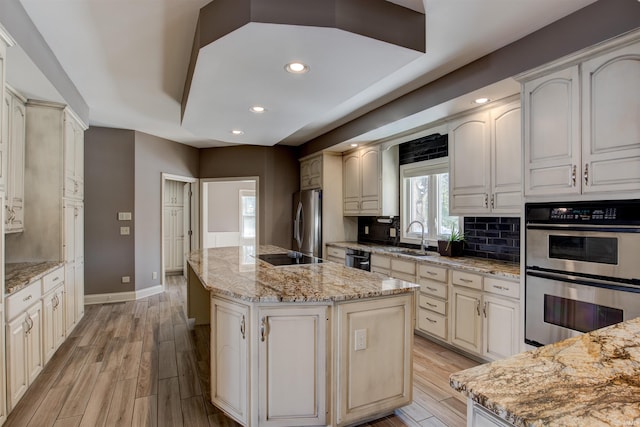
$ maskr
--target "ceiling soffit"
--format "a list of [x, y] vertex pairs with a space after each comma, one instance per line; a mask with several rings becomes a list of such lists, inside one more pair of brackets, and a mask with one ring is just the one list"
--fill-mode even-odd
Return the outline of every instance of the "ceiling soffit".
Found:
[[[425, 14], [384, 0], [214, 0], [200, 10], [181, 104], [182, 126], [197, 135], [228, 142], [262, 145], [273, 145], [376, 82], [421, 56], [425, 51]], [[287, 76], [283, 69], [286, 63], [295, 60], [305, 62], [311, 68], [307, 76]], [[251, 116], [247, 109], [254, 104], [263, 105], [268, 111], [259, 119]], [[240, 128], [245, 132], [241, 137], [231, 136], [231, 128]], [[246, 110], [245, 120], [236, 114]], [[284, 79], [295, 80], [290, 88]]]

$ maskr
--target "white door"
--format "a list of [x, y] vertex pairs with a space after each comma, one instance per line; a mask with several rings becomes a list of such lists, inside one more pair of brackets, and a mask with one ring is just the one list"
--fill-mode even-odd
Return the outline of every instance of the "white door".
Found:
[[249, 368], [247, 355], [249, 335], [249, 311], [247, 306], [213, 298], [211, 308], [211, 394], [213, 402], [241, 424], [246, 424], [248, 420], [248, 374]]
[[263, 308], [258, 310], [261, 335], [259, 339], [258, 358], [260, 425], [269, 426], [287, 426], [326, 425], [326, 344], [327, 335], [326, 306], [298, 308]]
[[480, 314], [481, 293], [455, 287], [453, 287], [452, 308], [452, 330], [451, 339], [452, 343], [475, 353], [480, 353], [482, 344], [481, 337], [481, 330], [482, 324]]
[[583, 96], [582, 121], [582, 177], [583, 193], [640, 190], [640, 42], [590, 60], [582, 63], [582, 92]]

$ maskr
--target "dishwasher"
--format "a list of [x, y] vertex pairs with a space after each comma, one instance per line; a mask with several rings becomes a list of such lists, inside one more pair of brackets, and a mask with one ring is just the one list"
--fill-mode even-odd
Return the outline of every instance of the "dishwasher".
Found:
[[345, 266], [351, 267], [367, 271], [370, 271], [370, 252], [362, 250], [352, 249], [347, 249], [345, 256]]

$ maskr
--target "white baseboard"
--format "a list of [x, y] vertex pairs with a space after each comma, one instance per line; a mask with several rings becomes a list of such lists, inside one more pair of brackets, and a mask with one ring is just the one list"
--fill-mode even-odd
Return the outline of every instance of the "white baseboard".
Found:
[[142, 289], [138, 291], [121, 292], [113, 293], [97, 294], [85, 295], [85, 305], [101, 304], [110, 303], [133, 301], [155, 295], [163, 292], [165, 288], [161, 285], [157, 285], [151, 287]]

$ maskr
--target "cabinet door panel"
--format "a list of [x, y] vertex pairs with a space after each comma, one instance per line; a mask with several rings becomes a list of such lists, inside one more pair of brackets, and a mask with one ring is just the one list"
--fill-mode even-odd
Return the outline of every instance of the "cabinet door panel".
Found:
[[211, 342], [213, 351], [211, 357], [211, 390], [213, 402], [224, 410], [240, 423], [246, 423], [248, 419], [247, 397], [248, 393], [247, 373], [249, 368], [247, 356], [248, 342], [248, 307], [242, 305], [220, 300], [213, 298], [211, 306]]
[[343, 161], [344, 173], [344, 195], [345, 203], [350, 200], [360, 200], [360, 160], [357, 152], [345, 156]]
[[583, 192], [626, 190], [636, 190], [640, 188], [640, 104], [640, 43], [620, 49], [585, 62], [582, 66], [583, 116], [583, 168], [589, 168], [582, 173], [587, 175], [587, 179], [583, 180]]
[[575, 183], [572, 179], [573, 166], [577, 166], [579, 175], [580, 155], [580, 138], [579, 119], [580, 103], [578, 66], [574, 66], [531, 81], [524, 84], [524, 105], [525, 187], [525, 195], [575, 194], [580, 192], [579, 177]]
[[512, 212], [518, 213], [522, 202], [521, 189], [522, 160], [521, 156], [522, 152], [521, 114], [520, 101], [505, 106], [492, 111], [492, 145], [491, 150], [492, 162], [492, 198], [491, 203], [492, 211], [505, 213]]
[[28, 311], [32, 324], [32, 326], [27, 335], [27, 372], [29, 384], [33, 383], [44, 367], [44, 357], [42, 345], [42, 309], [40, 304], [39, 304]]
[[55, 345], [55, 318], [54, 307], [55, 303], [54, 292], [43, 297], [43, 328], [42, 326], [43, 334], [43, 350], [45, 363], [49, 361], [53, 355], [56, 349]]
[[7, 325], [7, 332], [6, 336], [7, 342], [7, 371], [8, 409], [11, 410], [26, 391], [28, 384], [26, 360], [27, 356], [26, 337], [26, 329], [25, 316], [21, 315]]
[[481, 347], [481, 321], [479, 313], [480, 309], [480, 294], [460, 289], [454, 287], [452, 302], [453, 317], [452, 322], [452, 343], [475, 353], [480, 353]]
[[483, 305], [484, 325], [483, 353], [487, 357], [494, 359], [502, 359], [513, 355], [518, 352], [519, 346], [518, 338], [519, 310], [519, 306], [517, 302], [513, 302], [490, 296], [485, 296]]
[[25, 139], [26, 113], [24, 103], [16, 97], [12, 95], [9, 133], [10, 131], [9, 144], [8, 190], [7, 195], [11, 213], [5, 231], [12, 232], [18, 232], [24, 230], [24, 184], [25, 162]]
[[65, 284], [64, 282], [65, 290], [65, 329], [67, 334], [69, 334], [76, 324], [76, 314], [75, 309], [76, 305], [75, 268], [75, 262], [69, 262], [65, 264]]
[[490, 177], [489, 172], [489, 129], [488, 116], [485, 112], [470, 116], [453, 123], [449, 135], [449, 139], [452, 179], [451, 187], [454, 194], [484, 194], [490, 191], [489, 181]]
[[363, 199], [373, 199], [377, 200], [379, 196], [380, 181], [379, 172], [379, 154], [378, 147], [374, 147], [363, 150], [361, 154], [361, 173], [362, 178], [361, 187], [362, 189], [361, 194]]
[[326, 416], [326, 307], [314, 307], [302, 309], [259, 309], [259, 318], [265, 332], [265, 339], [260, 341], [259, 354], [259, 381], [261, 385], [259, 401], [261, 418], [260, 425], [287, 426], [324, 425]]

